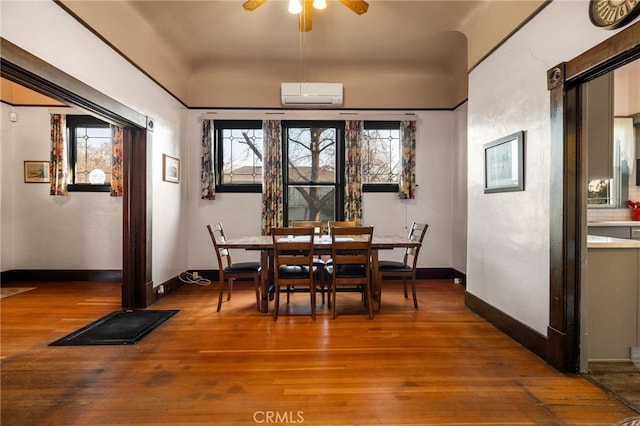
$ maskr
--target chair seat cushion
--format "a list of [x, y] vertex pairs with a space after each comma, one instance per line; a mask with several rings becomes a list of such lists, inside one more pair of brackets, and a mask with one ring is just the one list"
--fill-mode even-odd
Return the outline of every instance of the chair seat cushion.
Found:
[[[280, 278], [285, 278], [289, 279], [296, 278], [305, 278], [309, 277], [309, 267], [302, 265], [294, 265], [290, 266], [284, 265], [285, 266], [280, 266], [279, 270], [279, 274]], [[315, 272], [317, 268], [313, 266], [313, 272]]]
[[234, 263], [228, 266], [223, 270], [226, 272], [257, 272], [261, 270], [261, 266], [260, 262], [240, 262], [238, 263]]
[[379, 261], [378, 268], [382, 272], [386, 271], [393, 272], [411, 272], [412, 268], [404, 263], [395, 261]]
[[[362, 277], [366, 276], [365, 269], [365, 265], [338, 265], [336, 269], [333, 264], [331, 264], [326, 267], [328, 274], [332, 275], [336, 272], [336, 276], [341, 278], [356, 277]], [[337, 269], [336, 271], [333, 270]]]

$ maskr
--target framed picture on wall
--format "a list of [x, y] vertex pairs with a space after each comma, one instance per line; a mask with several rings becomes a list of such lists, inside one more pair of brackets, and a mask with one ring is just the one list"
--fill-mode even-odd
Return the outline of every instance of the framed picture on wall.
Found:
[[24, 161], [24, 183], [50, 183], [49, 170], [49, 161]]
[[170, 156], [166, 154], [163, 154], [163, 180], [169, 182], [176, 183], [180, 183], [180, 159]]
[[513, 191], [524, 191], [524, 131], [519, 131], [484, 145], [485, 179], [484, 193], [508, 192]]

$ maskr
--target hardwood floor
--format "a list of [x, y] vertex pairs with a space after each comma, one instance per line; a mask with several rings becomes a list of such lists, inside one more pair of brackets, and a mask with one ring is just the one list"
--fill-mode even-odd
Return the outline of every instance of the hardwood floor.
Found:
[[289, 307], [283, 297], [278, 321], [256, 311], [254, 289], [238, 285], [230, 302], [223, 303], [222, 312], [216, 313], [216, 286], [185, 285], [148, 309], [180, 309], [179, 313], [134, 346], [48, 347], [49, 343], [119, 308], [119, 283], [20, 283], [12, 286], [38, 288], [1, 299], [1, 423], [9, 425], [111, 425], [202, 424], [247, 425], [266, 424], [363, 425], [611, 425], [622, 419], [639, 415], [582, 377], [560, 374], [463, 306], [463, 289], [449, 281], [427, 280], [418, 282], [419, 311], [414, 311], [411, 298], [403, 299], [401, 287], [384, 288], [381, 312], [369, 321], [357, 294], [338, 294], [337, 320], [331, 320], [327, 307], [319, 302], [316, 322], [309, 317], [308, 294], [293, 294]]

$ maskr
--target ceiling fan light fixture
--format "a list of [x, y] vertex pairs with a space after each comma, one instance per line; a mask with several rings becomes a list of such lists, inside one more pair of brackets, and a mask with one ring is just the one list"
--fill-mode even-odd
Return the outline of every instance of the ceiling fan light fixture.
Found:
[[326, 0], [314, 0], [313, 3], [313, 7], [316, 9], [322, 10], [326, 8], [327, 7], [327, 3]]
[[300, 0], [289, 0], [289, 3], [288, 12], [292, 14], [298, 14], [302, 12], [302, 6]]

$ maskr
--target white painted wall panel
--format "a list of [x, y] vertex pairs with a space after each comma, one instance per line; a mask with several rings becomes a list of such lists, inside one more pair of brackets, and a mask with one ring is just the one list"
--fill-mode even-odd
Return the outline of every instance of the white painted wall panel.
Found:
[[[376, 234], [408, 234], [408, 229], [413, 221], [422, 221], [430, 225], [419, 261], [420, 267], [451, 267], [454, 250], [465, 252], [463, 247], [454, 248], [452, 224], [454, 194], [457, 190], [450, 177], [454, 168], [453, 147], [458, 141], [454, 141], [455, 113], [448, 111], [421, 111], [416, 113], [417, 121], [417, 177], [418, 186], [416, 200], [400, 200], [395, 193], [363, 193], [363, 223], [374, 226]], [[213, 248], [205, 228], [206, 224], [222, 221], [230, 237], [261, 233], [261, 218], [262, 202], [260, 194], [240, 194], [218, 193], [215, 201], [204, 201], [199, 198], [199, 187], [194, 185], [189, 188], [189, 269], [205, 269], [218, 268], [212, 252]], [[203, 111], [191, 111], [189, 121], [189, 156], [188, 179], [199, 180], [200, 150], [200, 121]], [[218, 111], [219, 118], [251, 119], [262, 118], [261, 111], [233, 112]], [[336, 112], [307, 112], [308, 118], [344, 120]], [[258, 258], [258, 253], [239, 251], [234, 254], [234, 260], [253, 260]], [[304, 119], [304, 112], [285, 112], [279, 119]], [[402, 251], [397, 250], [393, 252], [385, 252], [382, 257], [399, 259]]]
[[[468, 209], [467, 288], [469, 292], [546, 336], [549, 312], [549, 240], [550, 118], [549, 93], [546, 86], [546, 70], [563, 61], [568, 61], [614, 34], [614, 32], [597, 29], [589, 21], [586, 1], [554, 1], [470, 73], [468, 112]], [[525, 130], [525, 192], [483, 194], [484, 165], [483, 144], [520, 130]]]
[[[152, 250], [153, 278], [156, 285], [176, 275], [184, 269], [187, 261], [186, 189], [188, 182], [186, 178], [179, 185], [162, 182], [161, 158], [163, 153], [182, 158], [185, 154], [185, 132], [186, 108], [163, 90], [51, 1], [1, 1], [0, 6], [0, 34], [6, 39], [143, 115], [151, 117], [155, 123], [155, 129], [149, 141], [149, 154], [152, 177], [153, 233]], [[47, 265], [55, 263], [55, 268], [83, 268], [82, 259], [64, 255], [62, 263], [37, 260]], [[22, 250], [14, 255], [14, 268], [27, 264], [35, 268], [33, 253]], [[78, 198], [75, 193], [68, 201], [66, 206], [55, 206], [60, 209], [77, 208], [74, 204]], [[48, 232], [44, 234], [50, 242], [61, 239], [62, 235]], [[114, 245], [122, 246], [122, 241], [113, 241]]]

